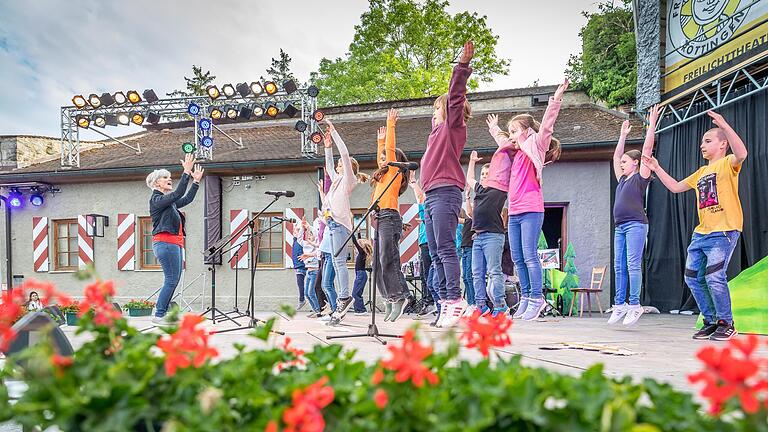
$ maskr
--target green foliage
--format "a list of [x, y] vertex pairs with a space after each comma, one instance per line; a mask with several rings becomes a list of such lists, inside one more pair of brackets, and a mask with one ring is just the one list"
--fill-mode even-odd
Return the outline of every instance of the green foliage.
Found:
[[576, 88], [583, 90], [594, 99], [604, 101], [611, 107], [634, 103], [637, 78], [637, 66], [634, 24], [630, 0], [621, 0], [617, 2], [604, 1], [598, 5], [598, 13], [582, 13], [589, 20], [579, 33], [582, 40], [582, 51], [580, 55], [571, 55], [566, 74], [574, 83]]
[[578, 270], [577, 269], [574, 262], [576, 255], [572, 243], [569, 242], [564, 257], [566, 261], [564, 268], [566, 275], [561, 284], [560, 287], [566, 290], [567, 293], [570, 293], [570, 290], [579, 287], [579, 279], [577, 275]]
[[548, 249], [548, 246], [545, 235], [544, 235], [543, 231], [540, 231], [540, 236], [539, 236], [537, 248], [540, 250], [544, 249]]
[[210, 71], [203, 72], [201, 67], [193, 65], [192, 68], [193, 73], [192, 77], [184, 77], [186, 84], [186, 91], [182, 90], [175, 90], [172, 92], [166, 94], [172, 97], [195, 96], [202, 96], [206, 95], [206, 88], [213, 83], [216, 78], [217, 77], [212, 75]]
[[123, 309], [127, 310], [132, 309], [153, 309], [156, 303], [148, 300], [140, 299], [133, 299], [123, 305]]
[[[291, 57], [281, 48], [279, 52], [279, 59], [273, 58], [271, 60], [271, 66], [266, 71], [270, 78], [280, 86], [284, 82], [292, 79], [296, 80], [291, 71]], [[302, 82], [296, 81], [297, 85], [301, 85]]]
[[453, 64], [459, 59], [464, 42], [470, 38], [475, 43], [475, 56], [472, 61], [473, 75], [468, 84], [469, 89], [476, 89], [479, 81], [490, 82], [495, 74], [507, 74], [509, 61], [496, 56], [495, 50], [498, 38], [487, 25], [485, 16], [480, 16], [476, 13], [462, 12], [452, 15], [445, 11], [450, 2], [442, 0], [371, 0], [369, 8], [361, 17], [361, 23], [355, 27], [355, 36], [344, 58], [322, 59], [319, 66], [319, 71], [312, 74], [312, 81], [320, 87], [319, 101], [321, 105], [340, 105], [433, 96], [447, 92]]

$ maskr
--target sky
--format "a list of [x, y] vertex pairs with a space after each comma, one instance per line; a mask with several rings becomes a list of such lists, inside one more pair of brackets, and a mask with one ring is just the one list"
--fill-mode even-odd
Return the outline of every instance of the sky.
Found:
[[[190, 76], [193, 63], [216, 74], [216, 83], [251, 81], [263, 75], [282, 47], [292, 58], [292, 70], [298, 78], [305, 80], [317, 69], [321, 58], [344, 57], [361, 14], [369, 7], [365, 0], [291, 0], [287, 1], [235, 0], [204, 1], [198, 0], [133, 0], [129, 2], [110, 0], [0, 1], [0, 135], [33, 135], [60, 136], [60, 106], [70, 105], [73, 95], [133, 90], [154, 89], [159, 96], [176, 89], [184, 89], [183, 75]], [[596, 0], [450, 0], [449, 12], [471, 11], [487, 17], [488, 26], [499, 36], [497, 55], [511, 60], [509, 75], [495, 77], [493, 82], [481, 84], [480, 90], [493, 90], [528, 86], [538, 79], [540, 85], [561, 83], [569, 55], [580, 53], [581, 43], [578, 32], [587, 21], [580, 12], [597, 10]], [[118, 136], [142, 130], [137, 126], [107, 127], [108, 133]], [[99, 135], [85, 131], [81, 139], [101, 139]]]

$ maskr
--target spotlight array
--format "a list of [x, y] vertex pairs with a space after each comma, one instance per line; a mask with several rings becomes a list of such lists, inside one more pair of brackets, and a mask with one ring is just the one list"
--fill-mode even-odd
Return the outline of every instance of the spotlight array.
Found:
[[[51, 186], [44, 187], [36, 186], [32, 186], [30, 187], [15, 187], [11, 188], [7, 196], [6, 201], [8, 206], [13, 209], [20, 209], [24, 208], [27, 202], [35, 207], [41, 207], [44, 203], [44, 194], [50, 191], [57, 191]], [[24, 196], [28, 194], [28, 198]]]

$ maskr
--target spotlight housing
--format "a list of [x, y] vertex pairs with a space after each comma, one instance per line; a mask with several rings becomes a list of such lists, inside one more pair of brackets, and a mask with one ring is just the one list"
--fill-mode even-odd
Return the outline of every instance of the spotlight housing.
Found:
[[155, 112], [149, 112], [147, 116], [147, 121], [152, 124], [157, 124], [161, 121], [161, 116]]
[[132, 104], [136, 104], [140, 102], [141, 102], [141, 97], [137, 91], [133, 90], [128, 92], [127, 93], [127, 97], [128, 101]]
[[200, 143], [203, 147], [209, 148], [213, 146], [213, 138], [209, 136], [205, 136], [201, 138]]
[[265, 90], [268, 95], [272, 95], [276, 93], [277, 93], [278, 89], [276, 84], [271, 81], [267, 81], [269, 82], [265, 82], [264, 87]]
[[283, 112], [289, 117], [293, 118], [298, 113], [298, 109], [288, 102], [289, 103], [286, 103], [283, 109]]
[[295, 124], [294, 129], [299, 132], [303, 132], [307, 129], [308, 125], [307, 123], [302, 120], [298, 120]]
[[212, 125], [211, 120], [207, 118], [204, 118], [199, 121], [199, 126], [201, 130], [206, 131], [210, 130]]
[[323, 136], [321, 132], [317, 131], [314, 131], [310, 136], [310, 141], [315, 144], [320, 144], [323, 140]]
[[251, 92], [249, 85], [245, 82], [237, 84], [236, 89], [239, 94], [243, 97], [247, 97]]
[[258, 96], [260, 94], [264, 91], [264, 89], [261, 83], [257, 81], [255, 81], [250, 84], [250, 89], [253, 94]]
[[223, 117], [223, 113], [220, 108], [216, 107], [211, 107], [210, 110], [210, 117], [213, 119], [220, 119]]
[[141, 125], [143, 124], [145, 119], [144, 115], [140, 112], [136, 111], [131, 114], [131, 122], [137, 125]]
[[261, 106], [258, 105], [254, 107], [253, 112], [254, 116], [258, 117], [262, 117], [264, 114], [264, 108]]
[[87, 104], [87, 102], [84, 96], [82, 95], [77, 95], [72, 98], [72, 102], [75, 106], [76, 107], [80, 109], [84, 108]]
[[194, 117], [200, 114], [200, 106], [193, 102], [188, 105], [188, 106], [187, 110], [188, 114]]
[[297, 86], [296, 82], [292, 79], [284, 82], [283, 83], [283, 88], [287, 94], [291, 94], [297, 90]]
[[77, 125], [82, 128], [88, 128], [90, 125], [90, 119], [88, 116], [82, 115], [77, 115], [76, 118]]
[[128, 113], [119, 113], [117, 116], [117, 120], [119, 124], [124, 125], [129, 125], [130, 123], [130, 117]]
[[43, 195], [38, 192], [36, 192], [31, 195], [30, 196], [30, 203], [34, 206], [39, 207], [43, 205], [44, 201]]
[[307, 89], [307, 95], [313, 98], [317, 97], [319, 94], [319, 89], [318, 87], [314, 85], [310, 85]]
[[206, 89], [206, 92], [210, 98], [214, 100], [219, 98], [221, 95], [221, 93], [217, 86], [213, 85], [209, 85]]
[[107, 92], [104, 92], [99, 98], [102, 106], [108, 107], [109, 106], [113, 105], [115, 102], [114, 96]]
[[147, 102], [152, 103], [158, 101], [159, 99], [153, 89], [147, 89], [143, 92], [144, 100]]
[[245, 120], [249, 120], [255, 111], [251, 108], [247, 106], [243, 106], [240, 110], [239, 115], [240, 118]]
[[117, 116], [114, 114], [107, 114], [105, 117], [105, 121], [107, 126], [117, 126], [118, 124]]
[[183, 153], [188, 154], [194, 153], [196, 150], [195, 146], [190, 142], [186, 142], [182, 144], [182, 149]]
[[8, 199], [8, 205], [12, 208], [20, 208], [22, 207], [24, 202], [22, 194], [17, 190], [11, 190], [13, 191], [9, 192]]
[[275, 118], [279, 113], [279, 109], [274, 103], [270, 102], [266, 104], [266, 114], [270, 117]]
[[96, 116], [93, 121], [96, 127], [104, 128], [106, 125], [106, 120], [105, 116], [101, 115], [97, 116]]
[[229, 98], [233, 97], [236, 93], [235, 88], [231, 85], [233, 84], [225, 84], [222, 88], [222, 93], [228, 98]]
[[325, 117], [324, 112], [318, 109], [319, 110], [315, 110], [312, 114], [313, 119], [317, 122], [321, 122], [324, 118]]
[[118, 91], [113, 94], [113, 97], [116, 104], [121, 105], [126, 103], [127, 99], [125, 95], [122, 91]]
[[232, 106], [227, 106], [226, 108], [225, 106], [226, 117], [229, 119], [233, 119], [237, 118], [238, 114], [238, 111], [236, 107]]
[[101, 107], [101, 102], [98, 95], [96, 94], [90, 94], [88, 100], [89, 104], [95, 109]]

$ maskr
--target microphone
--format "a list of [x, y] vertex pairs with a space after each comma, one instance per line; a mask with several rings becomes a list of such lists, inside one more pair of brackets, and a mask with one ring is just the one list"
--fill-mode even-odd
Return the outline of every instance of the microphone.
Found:
[[286, 190], [288, 191], [265, 191], [264, 194], [271, 195], [275, 197], [279, 197], [283, 196], [290, 197], [294, 197], [295, 195], [294, 191]]
[[419, 168], [419, 164], [416, 162], [397, 162], [391, 161], [393, 162], [387, 162], [387, 166], [389, 166], [397, 168], [401, 170], [416, 170]]
[[272, 217], [283, 222], [286, 222], [294, 224], [296, 223], [296, 219], [291, 218], [287, 218], [276, 216]]

